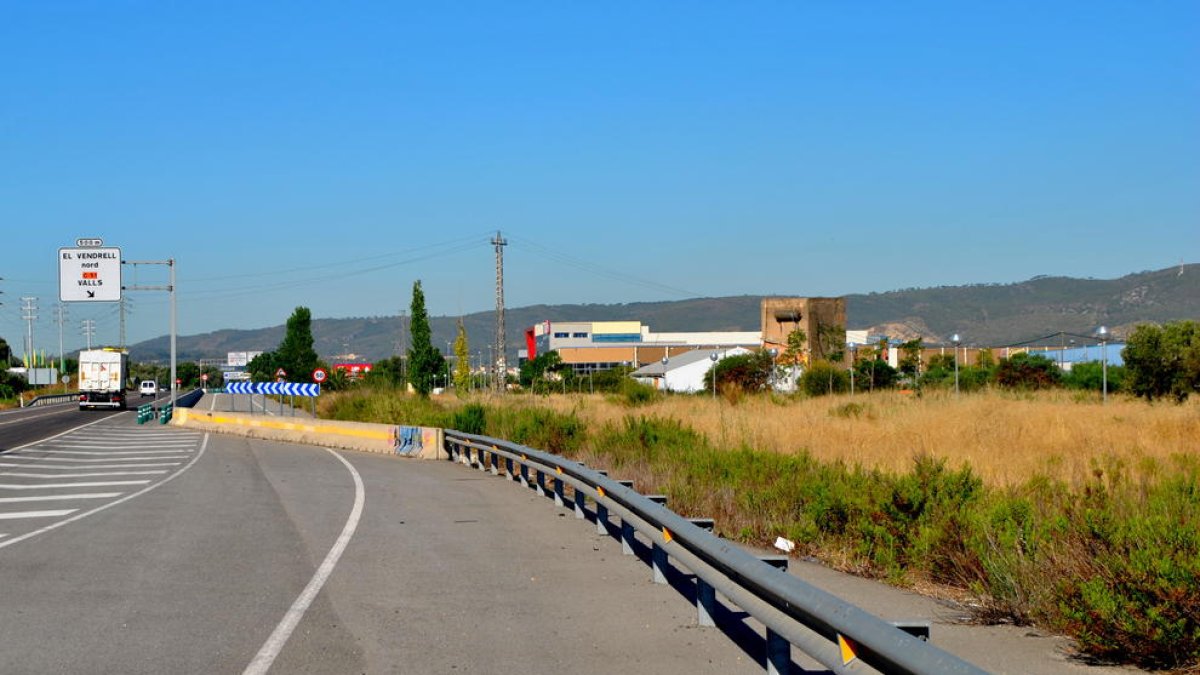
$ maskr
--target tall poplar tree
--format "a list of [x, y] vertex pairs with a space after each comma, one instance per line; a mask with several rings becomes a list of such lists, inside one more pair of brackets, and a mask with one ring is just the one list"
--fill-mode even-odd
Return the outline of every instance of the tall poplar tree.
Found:
[[460, 318], [457, 324], [457, 332], [454, 344], [454, 351], [456, 362], [454, 369], [454, 385], [460, 395], [464, 395], [470, 387], [470, 380], [471, 376], [469, 348], [467, 334], [463, 320]]
[[433, 346], [429, 321], [425, 306], [425, 299], [420, 280], [413, 284], [412, 299], [410, 308], [411, 320], [410, 326], [411, 346], [408, 351], [408, 379], [415, 391], [422, 397], [427, 397], [434, 386], [434, 377], [444, 371], [444, 358]]
[[307, 381], [310, 374], [317, 366], [318, 357], [313, 347], [314, 341], [311, 324], [312, 324], [311, 312], [308, 307], [298, 306], [287, 321], [285, 335], [277, 350], [278, 364], [286, 370], [288, 381]]

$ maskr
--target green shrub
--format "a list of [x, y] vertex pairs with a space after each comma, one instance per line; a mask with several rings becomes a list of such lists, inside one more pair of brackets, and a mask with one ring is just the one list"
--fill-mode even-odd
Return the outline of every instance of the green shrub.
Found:
[[849, 391], [850, 385], [849, 375], [842, 367], [826, 361], [815, 361], [804, 370], [797, 383], [799, 390], [810, 396], [818, 396]]
[[481, 435], [487, 434], [487, 412], [483, 405], [472, 403], [466, 405], [454, 412], [449, 421], [449, 428], [468, 434]]
[[658, 392], [652, 387], [648, 385], [640, 383], [630, 378], [627, 378], [620, 383], [618, 390], [619, 394], [625, 405], [632, 406], [636, 406], [650, 403], [658, 398]]

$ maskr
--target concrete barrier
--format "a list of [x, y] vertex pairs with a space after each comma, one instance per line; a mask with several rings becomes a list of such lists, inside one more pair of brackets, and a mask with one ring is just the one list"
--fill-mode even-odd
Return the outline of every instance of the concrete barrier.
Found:
[[437, 428], [323, 420], [300, 421], [229, 412], [178, 409], [174, 412], [173, 425], [199, 430], [270, 440], [428, 459], [447, 459], [442, 430]]

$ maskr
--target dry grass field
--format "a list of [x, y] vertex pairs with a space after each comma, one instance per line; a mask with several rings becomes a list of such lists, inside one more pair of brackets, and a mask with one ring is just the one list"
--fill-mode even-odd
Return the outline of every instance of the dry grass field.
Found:
[[1103, 405], [1097, 396], [1055, 391], [1031, 393], [978, 392], [956, 398], [951, 391], [916, 396], [894, 392], [801, 399], [746, 397], [735, 403], [703, 397], [671, 396], [632, 408], [613, 396], [510, 397], [509, 405], [550, 407], [560, 412], [573, 411], [593, 429], [606, 422], [618, 423], [630, 414], [674, 419], [704, 434], [716, 447], [747, 448], [784, 453], [806, 448], [816, 459], [845, 462], [895, 472], [908, 471], [915, 455], [922, 453], [945, 459], [952, 468], [968, 465], [991, 486], [1017, 485], [1038, 474], [1077, 484], [1116, 457], [1135, 475], [1150, 477], [1171, 467], [1178, 457], [1200, 456], [1200, 401], [1149, 404], [1139, 400], [1113, 396]]

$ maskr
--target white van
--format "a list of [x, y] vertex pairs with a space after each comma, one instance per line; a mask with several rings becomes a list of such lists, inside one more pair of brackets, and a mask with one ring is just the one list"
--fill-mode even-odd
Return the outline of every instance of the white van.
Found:
[[142, 380], [139, 386], [140, 393], [142, 397], [151, 396], [156, 396], [158, 388], [156, 382], [152, 380]]

